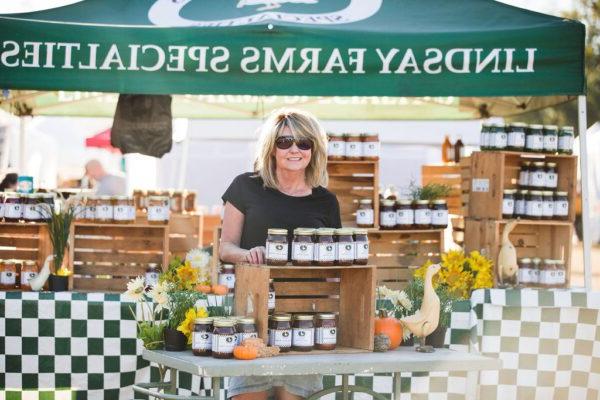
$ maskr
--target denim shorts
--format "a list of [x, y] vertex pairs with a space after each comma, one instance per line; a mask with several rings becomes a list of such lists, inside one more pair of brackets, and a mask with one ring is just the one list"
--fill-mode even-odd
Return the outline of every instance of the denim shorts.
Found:
[[322, 375], [290, 375], [288, 376], [252, 376], [234, 377], [230, 378], [227, 390], [227, 396], [232, 397], [240, 394], [267, 391], [272, 395], [272, 389], [275, 387], [282, 387], [287, 391], [292, 394], [305, 398], [323, 389], [322, 379]]

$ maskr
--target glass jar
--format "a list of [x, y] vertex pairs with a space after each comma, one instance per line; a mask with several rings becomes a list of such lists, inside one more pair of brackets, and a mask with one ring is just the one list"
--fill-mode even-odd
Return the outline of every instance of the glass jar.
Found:
[[184, 205], [185, 212], [192, 213], [196, 211], [196, 204], [197, 192], [195, 191], [187, 190], [186, 192], [185, 190]]
[[14, 192], [4, 192], [5, 210], [5, 218], [4, 216], [6, 222], [18, 222], [22, 219], [23, 215], [23, 206], [21, 197], [18, 193]]
[[218, 284], [227, 287], [229, 293], [234, 293], [235, 289], [235, 270], [234, 265], [230, 264], [223, 264], [219, 273], [218, 278]]
[[363, 155], [363, 144], [361, 140], [361, 137], [359, 133], [351, 133], [346, 136], [345, 156], [347, 160], [357, 161], [362, 159]]
[[113, 204], [111, 196], [100, 196], [97, 203], [96, 210], [96, 217], [95, 221], [98, 223], [113, 223], [114, 209]]
[[315, 335], [314, 320], [312, 315], [296, 315], [292, 327], [292, 349], [296, 351], [308, 352], [314, 350], [314, 339]]
[[284, 353], [290, 351], [292, 346], [292, 336], [291, 315], [285, 314], [272, 315], [269, 321], [268, 328], [268, 346], [277, 346], [280, 348], [280, 352]]
[[546, 288], [552, 288], [554, 285], [553, 281], [555, 275], [553, 260], [549, 259], [545, 259], [541, 262], [539, 272], [540, 270], [539, 279], [539, 286]]
[[363, 143], [363, 160], [369, 160], [374, 161], [379, 160], [380, 152], [380, 143], [378, 134], [370, 133], [365, 133], [361, 135]]
[[492, 150], [501, 151], [506, 150], [508, 143], [508, 139], [505, 127], [505, 124], [501, 123], [494, 123], [491, 127], [491, 136], [490, 134], [491, 141], [490, 146]]
[[531, 286], [538, 286], [540, 283], [540, 278], [542, 261], [541, 258], [535, 257], [536, 258], [532, 258], [532, 265], [531, 269], [530, 282]]
[[313, 265], [314, 255], [314, 245], [313, 236], [315, 232], [315, 229], [307, 228], [298, 228], [294, 230], [294, 236], [292, 244], [292, 264], [298, 266], [309, 266]]
[[336, 318], [334, 314], [317, 314], [315, 322], [315, 349], [320, 350], [333, 350], [336, 348], [337, 340], [337, 333]]
[[345, 266], [349, 266], [353, 265], [355, 257], [355, 245], [353, 237], [353, 228], [342, 228], [340, 229], [336, 229], [334, 233], [335, 236], [337, 260], [337, 265]]
[[283, 266], [287, 264], [288, 258], [288, 240], [287, 236], [288, 232], [286, 229], [276, 229], [272, 228], [268, 230], [268, 234], [266, 244], [266, 262], [268, 265], [279, 266]]
[[546, 188], [546, 173], [545, 166], [544, 162], [534, 162], [532, 167], [530, 171], [529, 180], [529, 188], [533, 190]]
[[183, 191], [179, 190], [172, 190], [174, 191], [170, 191], [170, 212], [178, 214], [183, 213], [184, 209], [184, 204]]
[[194, 356], [211, 356], [212, 352], [212, 340], [214, 328], [212, 318], [196, 318], [194, 321], [194, 325], [192, 335], [192, 348]]
[[543, 126], [538, 124], [530, 125], [526, 131], [526, 151], [530, 152], [534, 152], [538, 153], [543, 151], [544, 146], [543, 133]]
[[543, 133], [544, 145], [543, 149], [545, 153], [553, 154], [557, 152], [558, 148], [558, 127], [555, 125], [543, 125]]
[[409, 230], [414, 228], [414, 215], [415, 213], [412, 206], [412, 202], [409, 200], [398, 200], [396, 203], [396, 229], [403, 230]]
[[555, 260], [554, 265], [555, 265], [556, 273], [556, 286], [559, 287], [564, 287], [566, 284], [566, 269], [564, 261], [560, 260]]
[[17, 274], [16, 267], [14, 261], [10, 260], [6, 260], [1, 262], [0, 279], [0, 288], [4, 290], [11, 290], [16, 288], [17, 278]]
[[359, 265], [367, 265], [369, 257], [369, 246], [368, 231], [365, 229], [354, 229], [355, 253], [354, 264]]
[[134, 189], [133, 192], [134, 203], [136, 210], [137, 211], [141, 211], [145, 210], [145, 201], [146, 193], [144, 190], [138, 189]]
[[325, 228], [321, 228], [316, 231], [315, 254], [315, 263], [319, 266], [331, 266], [335, 264], [336, 256], [336, 245], [333, 237], [334, 233], [334, 229]]
[[490, 150], [490, 136], [491, 124], [487, 123], [482, 123], [482, 125], [480, 135], [480, 148], [483, 152], [484, 151]]
[[531, 282], [532, 274], [532, 262], [530, 258], [522, 258], [518, 260], [518, 283], [524, 286], [528, 286]]
[[507, 219], [513, 218], [515, 211], [515, 190], [505, 189], [503, 192], [502, 214], [502, 218]]
[[4, 194], [3, 192], [0, 192], [0, 220], [1, 222], [4, 218], [5, 213]]
[[145, 273], [145, 279], [146, 285], [150, 286], [151, 287], [155, 287], [159, 282], [159, 276], [161, 272], [161, 269], [158, 263], [148, 263]]
[[38, 269], [35, 261], [25, 261], [22, 265], [21, 269], [20, 280], [20, 284], [21, 290], [25, 291], [32, 290], [29, 281], [36, 278], [38, 274]]
[[237, 344], [242, 346], [243, 341], [250, 338], [258, 338], [258, 335], [254, 318], [244, 317], [237, 320], [236, 329]]
[[33, 193], [29, 194], [25, 194], [21, 195], [21, 199], [23, 206], [23, 220], [26, 222], [39, 222], [41, 221], [38, 204], [38, 195]]
[[395, 229], [396, 225], [396, 211], [394, 206], [395, 202], [394, 200], [382, 200], [380, 208], [380, 222], [379, 220], [380, 229], [385, 230], [391, 230]]
[[568, 220], [569, 212], [569, 206], [568, 193], [563, 191], [557, 191], [554, 196], [554, 205], [553, 214], [555, 219], [560, 220]]
[[115, 196], [113, 202], [113, 214], [115, 223], [125, 224], [134, 223], [135, 221], [135, 207], [133, 198], [128, 196]]
[[514, 213], [515, 217], [526, 218], [527, 213], [526, 212], [526, 201], [528, 193], [528, 191], [526, 190], [520, 190], [516, 192], [515, 197], [515, 208], [514, 206], [515, 211]]
[[165, 196], [149, 196], [147, 200], [147, 218], [149, 223], [157, 225], [163, 224], [167, 224], [169, 220], [170, 216], [169, 197]]
[[531, 162], [529, 161], [522, 161], [520, 165], [521, 165], [518, 184], [519, 188], [524, 189], [528, 189], [529, 187], [529, 178], [531, 167]]
[[228, 359], [233, 358], [233, 352], [236, 342], [235, 321], [227, 319], [218, 319], [213, 321], [214, 329], [212, 339], [212, 354], [213, 358], [224, 359]]
[[96, 209], [98, 202], [98, 197], [94, 195], [88, 197], [85, 209], [85, 220], [88, 222], [95, 222], [96, 216]]
[[443, 199], [434, 200], [431, 204], [431, 225], [433, 229], [443, 229], [447, 228], [448, 224], [448, 210], [447, 201]]
[[541, 191], [529, 191], [526, 201], [526, 218], [531, 219], [540, 220], [543, 215], [543, 196]]
[[571, 126], [562, 126], [558, 133], [558, 146], [557, 150], [559, 154], [563, 154], [570, 155], [573, 153], [574, 133], [574, 128]]
[[328, 136], [328, 160], [335, 161], [340, 161], [345, 159], [346, 145], [344, 135], [339, 133], [330, 133]]
[[558, 185], [558, 175], [556, 169], [556, 163], [552, 162], [550, 162], [545, 164], [545, 188], [549, 190], [556, 190]]
[[369, 228], [374, 227], [374, 218], [373, 201], [370, 199], [361, 199], [356, 213], [356, 223], [358, 227]]
[[430, 229], [432, 221], [432, 215], [431, 211], [429, 207], [429, 202], [426, 200], [417, 200], [414, 206], [415, 222], [414, 229]]
[[526, 134], [525, 132], [527, 124], [519, 122], [515, 122], [510, 124], [509, 125], [507, 143], [507, 149], [511, 151], [523, 151], [525, 148], [526, 138]]
[[543, 203], [542, 219], [550, 220], [553, 219], [554, 215], [554, 199], [553, 192], [551, 191], [545, 191], [542, 193]]
[[276, 305], [276, 294], [273, 279], [269, 279], [268, 303], [268, 314], [270, 315], [274, 313]]
[[[86, 219], [86, 206], [87, 198], [80, 195], [77, 195], [74, 200], [74, 220], [77, 222], [84, 222]], [[40, 216], [44, 212], [40, 203]]]

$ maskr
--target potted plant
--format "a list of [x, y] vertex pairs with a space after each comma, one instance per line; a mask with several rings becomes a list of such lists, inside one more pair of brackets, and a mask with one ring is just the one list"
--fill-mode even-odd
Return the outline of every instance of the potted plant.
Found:
[[410, 183], [409, 188], [410, 196], [413, 201], [422, 200], [427, 200], [432, 201], [448, 197], [452, 189], [449, 185], [436, 183], [429, 183], [423, 186], [419, 186], [414, 181]]
[[71, 225], [75, 216], [75, 210], [71, 205], [67, 204], [64, 210], [56, 212], [50, 209], [42, 208], [48, 215], [44, 215], [47, 220], [47, 224], [49, 235], [53, 248], [53, 267], [49, 276], [49, 289], [52, 291], [63, 291], [68, 290], [68, 281], [71, 274], [71, 269], [65, 264], [66, 260], [65, 255], [68, 251], [69, 240]]
[[143, 342], [145, 348], [153, 350], [162, 348], [164, 343], [163, 336], [163, 332], [165, 325], [163, 318], [163, 312], [168, 309], [167, 285], [160, 283], [153, 287], [147, 287], [144, 277], [138, 277], [128, 282], [125, 297], [137, 304], [135, 310], [130, 306], [130, 310], [137, 324], [138, 330], [138, 336]]

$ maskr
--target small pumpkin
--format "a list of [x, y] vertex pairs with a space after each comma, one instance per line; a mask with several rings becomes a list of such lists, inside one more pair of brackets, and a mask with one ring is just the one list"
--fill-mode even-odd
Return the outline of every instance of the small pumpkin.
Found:
[[394, 349], [398, 347], [402, 342], [403, 332], [401, 323], [395, 318], [391, 317], [387, 317], [384, 313], [380, 313], [379, 317], [375, 319], [375, 335], [379, 335], [382, 334], [388, 336], [390, 340], [390, 349]]
[[216, 294], [217, 295], [224, 295], [228, 294], [228, 290], [227, 286], [223, 285], [213, 285], [212, 288], [212, 293]]
[[206, 294], [212, 293], [211, 292], [212, 289], [210, 285], [205, 285], [199, 284], [195, 286], [196, 291]]
[[252, 360], [257, 358], [258, 356], [258, 352], [257, 348], [248, 346], [236, 346], [235, 348], [234, 346], [233, 354], [236, 359], [241, 360]]

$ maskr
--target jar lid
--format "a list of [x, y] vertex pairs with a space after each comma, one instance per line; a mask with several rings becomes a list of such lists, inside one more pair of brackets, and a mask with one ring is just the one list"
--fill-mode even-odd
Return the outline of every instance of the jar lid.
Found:
[[545, 165], [546, 164], [542, 161], [537, 161], [539, 162], [535, 162], [532, 164], [536, 167], [542, 167], [542, 169]]
[[287, 235], [288, 233], [287, 229], [283, 229], [272, 228], [268, 229], [268, 234], [271, 235]]
[[217, 327], [234, 327], [235, 323], [235, 321], [234, 320], [224, 319], [215, 319], [214, 322], [214, 326]]
[[520, 128], [524, 128], [528, 125], [526, 123], [518, 122], [514, 122], [509, 124], [510, 127]]
[[344, 136], [344, 134], [342, 133], [328, 133], [327, 135], [331, 137], [338, 137], [343, 138]]
[[330, 314], [325, 313], [321, 314], [317, 314], [317, 319], [332, 320], [336, 318], [337, 317], [333, 314]]
[[376, 133], [361, 133], [361, 136], [364, 137], [378, 137], [378, 134]]
[[19, 197], [20, 195], [19, 193], [15, 192], [5, 192], [3, 193], [5, 197]]
[[417, 199], [416, 204], [423, 205], [428, 205], [429, 203], [429, 201], [427, 200], [418, 200]]
[[107, 195], [103, 195], [99, 197], [101, 201], [102, 200], [111, 200], [112, 198], [112, 197]]
[[112, 197], [116, 200], [120, 200], [118, 201], [125, 200], [125, 201], [128, 200], [132, 199], [128, 196], [122, 195], [118, 195], [120, 196], [116, 196]]
[[503, 123], [493, 123], [492, 126], [495, 127], [500, 127], [504, 128], [506, 125]]
[[316, 230], [316, 235], [321, 236], [333, 235], [335, 230], [332, 228], [320, 228]]
[[237, 320], [238, 323], [245, 324], [253, 324], [255, 323], [255, 319], [251, 317], [245, 317]]
[[507, 189], [503, 190], [503, 193], [506, 194], [513, 194], [517, 191], [516, 190], [510, 189]]
[[232, 264], [223, 264], [222, 263], [221, 268], [226, 269], [234, 269], [234, 265]]
[[357, 235], [366, 235], [368, 234], [368, 230], [364, 228], [354, 228], [353, 231], [354, 234]]
[[531, 164], [531, 162], [529, 161], [523, 161], [522, 160], [521, 165], [526, 166], [530, 166]]
[[483, 122], [482, 125], [482, 127], [490, 127], [491, 125], [491, 123], [487, 122]]
[[412, 201], [410, 200], [405, 199], [401, 199], [396, 201], [396, 204], [403, 205], [412, 205]]
[[543, 262], [546, 264], [550, 265], [554, 264], [554, 260], [552, 259], [543, 259]]
[[562, 260], [554, 260], [555, 262], [555, 264], [559, 265], [564, 266], [564, 263], [566, 263]]
[[353, 228], [339, 228], [341, 229], [336, 229], [335, 232], [336, 235], [353, 235], [354, 231]]
[[574, 127], [572, 126], [563, 126], [562, 125], [561, 130], [565, 132], [569, 132], [574, 133]]
[[15, 260], [9, 259], [7, 260], [5, 260], [3, 261], [5, 265], [10, 264], [15, 264]]
[[553, 196], [553, 192], [551, 191], [543, 191], [543, 196]]
[[546, 162], [546, 166], [551, 168], [555, 168], [557, 164], [554, 162], [548, 162], [547, 164]]
[[558, 126], [556, 125], [545, 125], [544, 124], [543, 129], [548, 130], [558, 130]]
[[147, 266], [148, 264], [148, 268], [158, 268], [158, 263], [148, 263]]
[[212, 324], [213, 322], [213, 318], [209, 317], [205, 317], [207, 318], [197, 318], [194, 320], [194, 324]]
[[294, 235], [300, 235], [311, 236], [315, 233], [315, 229], [313, 228], [297, 228], [293, 230]]
[[304, 314], [300, 315], [295, 315], [294, 318], [296, 320], [311, 321], [315, 318], [311, 315], [307, 315]]
[[541, 258], [537, 257], [533, 257], [535, 258], [532, 258], [532, 262], [535, 264], [539, 264], [542, 261]]
[[273, 315], [271, 318], [276, 321], [291, 321], [292, 316], [288, 314], [279, 314], [277, 315]]
[[347, 136], [352, 137], [359, 137], [362, 135], [359, 133], [348, 133]]
[[382, 203], [384, 206], [393, 206], [395, 203], [395, 201], [393, 200], [383, 200]]
[[519, 190], [519, 193], [523, 195], [525, 195], [529, 193], [529, 190]]
[[544, 193], [541, 191], [530, 191], [530, 194], [533, 195], [538, 195], [540, 196]]
[[535, 130], [543, 129], [543, 125], [539, 124], [532, 124], [528, 126], [530, 127], [528, 128], [533, 129], [537, 129]]
[[34, 261], [28, 260], [24, 262], [25, 265], [30, 266], [35, 266], [36, 264], [36, 262]]
[[434, 204], [447, 204], [447, 201], [443, 199], [438, 199], [431, 202]]
[[555, 194], [558, 196], [568, 196], [568, 192], [564, 191], [557, 191]]
[[518, 261], [521, 263], [531, 263], [532, 259], [531, 261], [531, 258], [523, 258]]
[[373, 200], [371, 199], [362, 199], [358, 202], [361, 204], [372, 204], [373, 202]]

